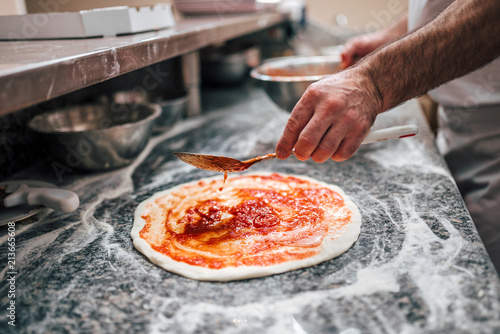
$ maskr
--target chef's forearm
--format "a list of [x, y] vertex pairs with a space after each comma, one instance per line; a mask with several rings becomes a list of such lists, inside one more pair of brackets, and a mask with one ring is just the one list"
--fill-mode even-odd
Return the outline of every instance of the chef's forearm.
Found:
[[378, 93], [380, 112], [387, 110], [409, 99], [423, 94], [429, 90], [453, 79], [466, 74], [490, 62], [500, 55], [500, 0], [458, 0], [453, 3], [434, 20], [421, 28], [384, 47], [359, 63], [354, 70], [366, 73], [370, 76]]

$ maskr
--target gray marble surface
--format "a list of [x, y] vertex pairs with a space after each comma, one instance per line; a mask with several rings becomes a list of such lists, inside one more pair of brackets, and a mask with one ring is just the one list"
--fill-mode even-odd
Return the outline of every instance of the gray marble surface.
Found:
[[[64, 174], [60, 184], [77, 192], [81, 198], [81, 206], [75, 213], [67, 214], [44, 211], [34, 220], [16, 224], [16, 269], [15, 282], [16, 328], [9, 326], [6, 308], [8, 304], [7, 228], [0, 228], [0, 260], [2, 264], [0, 295], [0, 333], [257, 333], [500, 333], [500, 283], [447, 168], [435, 148], [432, 136], [414, 100], [380, 116], [375, 127], [413, 123], [421, 126], [421, 133], [415, 137], [363, 146], [353, 158], [345, 162], [317, 164], [312, 161], [301, 162], [293, 158], [265, 162], [250, 169], [305, 175], [341, 186], [359, 207], [363, 218], [360, 237], [351, 249], [339, 257], [313, 267], [263, 278], [221, 283], [195, 281], [168, 272], [151, 263], [133, 247], [130, 235], [134, 211], [138, 204], [156, 192], [178, 184], [214, 174], [191, 167], [175, 159], [171, 153], [178, 150], [209, 153], [244, 158], [272, 152], [288, 115], [273, 105], [264, 93], [250, 84], [241, 87], [207, 90], [203, 100], [206, 113], [201, 117], [184, 121], [169, 131], [153, 138], [141, 156], [131, 166], [104, 173], [87, 174], [75, 171]], [[34, 178], [57, 182], [48, 159], [17, 175], [17, 179]]]

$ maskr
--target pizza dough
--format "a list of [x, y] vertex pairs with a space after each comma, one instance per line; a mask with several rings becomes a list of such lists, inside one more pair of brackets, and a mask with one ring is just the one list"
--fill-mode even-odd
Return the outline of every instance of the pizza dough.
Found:
[[266, 276], [315, 265], [338, 256], [349, 249], [359, 236], [361, 223], [361, 216], [356, 206], [340, 188], [303, 176], [262, 173], [231, 176], [220, 191], [223, 182], [222, 177], [207, 178], [180, 185], [158, 193], [141, 203], [136, 210], [131, 235], [135, 247], [151, 261], [164, 269], [196, 280], [227, 281]]

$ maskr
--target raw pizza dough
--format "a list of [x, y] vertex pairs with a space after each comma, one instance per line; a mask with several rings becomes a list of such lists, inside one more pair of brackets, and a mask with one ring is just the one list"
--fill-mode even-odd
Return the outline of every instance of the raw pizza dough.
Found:
[[196, 280], [227, 281], [266, 276], [315, 265], [336, 257], [348, 250], [360, 235], [361, 216], [357, 207], [339, 187], [321, 182], [304, 176], [263, 173], [251, 173], [230, 177], [223, 186], [222, 177], [208, 178], [186, 183], [158, 193], [141, 203], [136, 210], [131, 235], [135, 247], [151, 261], [164, 269]]

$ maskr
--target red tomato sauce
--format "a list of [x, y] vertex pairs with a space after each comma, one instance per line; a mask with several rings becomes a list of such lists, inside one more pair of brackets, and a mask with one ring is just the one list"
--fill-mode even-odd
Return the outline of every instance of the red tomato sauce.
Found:
[[[180, 234], [169, 227], [173, 224], [168, 221], [173, 212], [171, 208], [165, 215], [165, 235], [161, 246], [151, 246], [157, 251], [175, 260], [192, 265], [216, 269], [232, 266], [269, 266], [289, 261], [303, 259], [316, 255], [325, 234], [333, 227], [339, 228], [350, 222], [350, 214], [333, 224], [324, 223], [324, 210], [325, 206], [339, 208], [345, 204], [343, 198], [333, 190], [301, 179], [273, 174], [266, 176], [240, 176], [244, 178], [261, 178], [261, 182], [276, 181], [287, 183], [294, 182], [302, 186], [283, 191], [274, 189], [259, 189], [259, 183], [252, 180], [248, 183], [256, 187], [236, 189], [236, 195], [240, 202], [232, 206], [225, 206], [219, 198], [202, 199], [195, 205], [187, 208], [184, 215], [174, 226], [182, 226], [183, 230]], [[151, 219], [147, 213], [142, 217], [147, 222], [140, 234], [141, 238], [148, 240]], [[314, 240], [314, 244], [308, 244], [307, 240]]]

